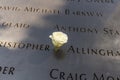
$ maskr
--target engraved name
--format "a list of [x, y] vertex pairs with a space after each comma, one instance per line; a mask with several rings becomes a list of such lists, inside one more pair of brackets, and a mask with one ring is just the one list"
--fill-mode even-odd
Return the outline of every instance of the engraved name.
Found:
[[69, 33], [74, 32], [88, 33], [93, 33], [97, 34], [98, 32], [98, 30], [96, 28], [92, 27], [88, 27], [82, 26], [84, 27], [79, 26], [75, 26], [67, 25], [57, 25], [57, 23], [54, 27], [55, 30], [66, 32], [71, 32]]
[[15, 67], [10, 67], [4, 66], [0, 66], [0, 74], [3, 74], [14, 75], [15, 69]]
[[93, 17], [91, 16], [102, 17], [103, 15], [103, 13], [102, 12], [94, 11], [90, 11], [78, 10], [65, 9], [64, 13], [66, 14], [64, 15], [68, 15], [79, 16], [84, 16]]
[[0, 6], [0, 11], [20, 11], [21, 10], [20, 7], [12, 6]]
[[49, 15], [47, 14], [61, 15], [70, 16], [68, 15], [73, 16], [86, 16], [91, 17], [95, 16], [98, 17], [102, 17], [103, 16], [103, 12], [97, 11], [93, 11], [95, 10], [91, 11], [79, 10], [65, 9], [60, 10], [62, 9], [52, 9], [46, 8], [32, 7], [33, 6], [29, 7], [25, 7], [21, 8], [23, 7], [19, 8], [21, 7], [9, 6], [0, 6], [0, 11], [22, 11], [28, 13], [44, 14], [45, 14]]
[[97, 33], [101, 34], [115, 36], [120, 36], [120, 32], [119, 29], [115, 29], [117, 30], [110, 28], [105, 27], [107, 28], [101, 28], [99, 29], [95, 27], [91, 26], [79, 26], [65, 25], [60, 25], [56, 24], [55, 26], [54, 24], [54, 29], [58, 31], [69, 32], [69, 33], [78, 32], [82, 33], [95, 34], [99, 34]]
[[2, 22], [1, 25], [2, 27], [13, 28], [29, 28], [30, 26], [31, 25], [23, 23], [19, 23], [7, 22]]
[[108, 49], [110, 50], [106, 49], [102, 49], [92, 48], [84, 48], [72, 46], [69, 46], [67, 50], [67, 55], [73, 54], [84, 55], [92, 55], [97, 56], [95, 55], [104, 56], [120, 56], [120, 51], [116, 50]]
[[43, 8], [45, 9], [31, 7], [27, 7], [23, 10], [26, 12], [38, 13], [45, 14], [56, 14], [61, 15], [65, 15], [69, 16], [67, 15], [80, 16], [93, 16], [102, 17], [103, 15], [103, 13], [101, 12], [94, 11], [90, 11], [76, 10], [66, 9], [62, 10], [54, 9], [49, 9], [45, 8], [47, 9]]
[[17, 42], [10, 42], [4, 41], [0, 41], [0, 47], [3, 47], [13, 49], [25, 49], [30, 50], [28, 49], [34, 50], [45, 51], [49, 51], [50, 50], [50, 46], [47, 44], [41, 44], [37, 43], [39, 44], [35, 43], [37, 44], [33, 43], [29, 43]]
[[55, 80], [120, 80], [120, 76], [114, 75], [107, 75], [104, 73], [99, 73], [95, 72], [87, 74], [88, 73], [79, 73], [75, 72], [77, 73], [69, 72], [61, 71], [60, 69], [56, 68], [52, 69], [51, 69], [49, 73], [50, 79]]

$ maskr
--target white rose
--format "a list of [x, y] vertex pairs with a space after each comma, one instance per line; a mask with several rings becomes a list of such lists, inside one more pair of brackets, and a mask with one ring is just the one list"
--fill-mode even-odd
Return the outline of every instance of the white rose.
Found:
[[66, 34], [62, 32], [53, 32], [52, 35], [48, 36], [52, 39], [52, 42], [55, 48], [60, 48], [63, 44], [67, 43], [68, 39], [68, 38], [67, 34]]

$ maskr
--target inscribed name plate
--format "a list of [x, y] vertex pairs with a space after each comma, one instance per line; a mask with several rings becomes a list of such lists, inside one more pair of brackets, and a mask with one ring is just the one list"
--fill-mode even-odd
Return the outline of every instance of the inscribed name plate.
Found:
[[[120, 41], [120, 1], [118, 0], [0, 0], [0, 80], [120, 80]], [[49, 37], [52, 33], [57, 31], [62, 31], [68, 35], [68, 42], [64, 45], [56, 52], [54, 51], [54, 47]]]

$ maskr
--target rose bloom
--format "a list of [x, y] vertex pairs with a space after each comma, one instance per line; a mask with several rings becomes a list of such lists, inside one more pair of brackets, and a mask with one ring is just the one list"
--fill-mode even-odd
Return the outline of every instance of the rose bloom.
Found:
[[55, 47], [60, 47], [64, 44], [67, 43], [68, 39], [68, 38], [67, 34], [66, 34], [62, 32], [53, 32], [52, 35], [48, 36], [52, 39], [52, 42]]

